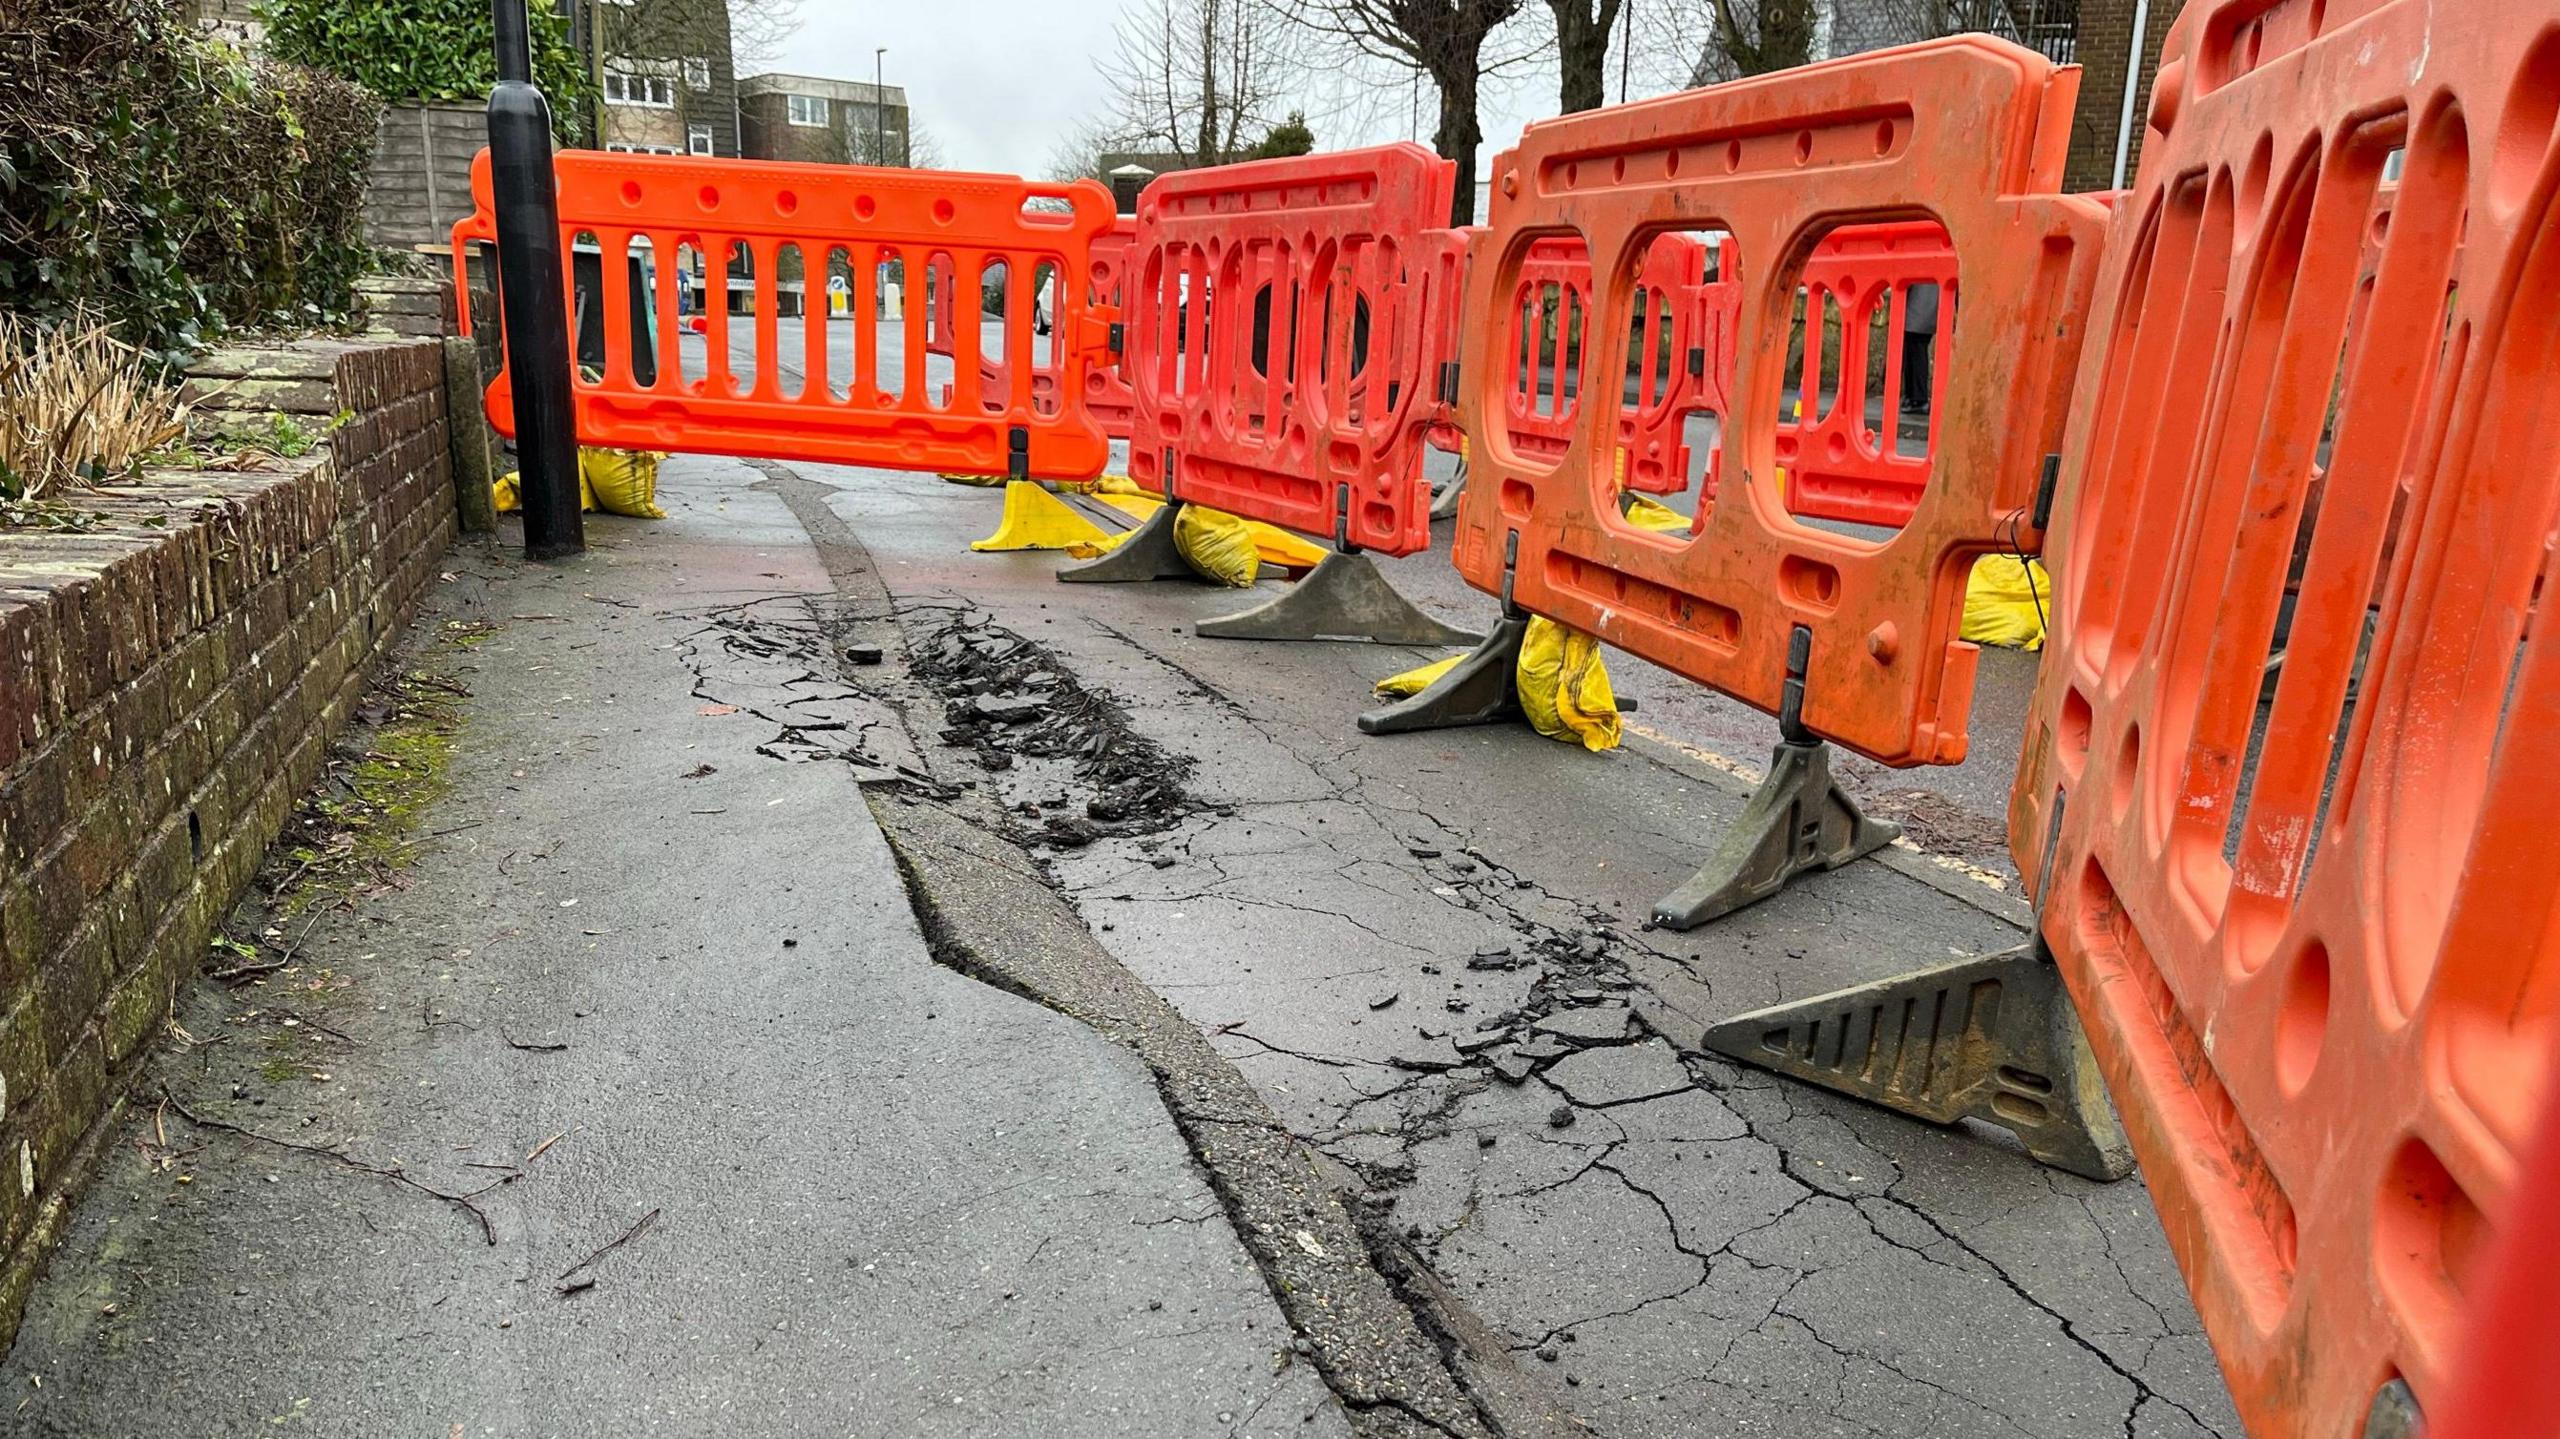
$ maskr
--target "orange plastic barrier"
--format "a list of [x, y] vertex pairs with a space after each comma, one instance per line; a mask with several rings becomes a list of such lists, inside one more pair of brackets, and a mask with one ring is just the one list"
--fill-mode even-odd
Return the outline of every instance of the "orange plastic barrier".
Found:
[[[1957, 638], [1971, 559], [2016, 537], [2032, 548], [2031, 511], [2045, 454], [2057, 448], [2104, 211], [2098, 202], [2057, 194], [2078, 74], [2001, 40], [1967, 35], [1534, 124], [1496, 165], [1492, 217], [1470, 276], [1468, 313], [1501, 318], [1464, 336], [1460, 416], [1476, 447], [1457, 527], [1454, 562], [1470, 582], [1774, 713], [1789, 683], [1789, 645], [1799, 628], [1810, 635], [1802, 714], [1805, 728], [1891, 765], [1961, 761], [1977, 651]], [[1793, 300], [1802, 267], [1828, 228], [1922, 214], [1943, 223], [1967, 279], [1966, 333], [1946, 363], [1939, 472], [1906, 527], [1882, 544], [1814, 530], [1790, 518], [1770, 483]], [[1603, 282], [1592, 304], [1587, 374], [1625, 375], [1637, 247], [1663, 231], [1730, 231], [1721, 261], [1740, 286], [1735, 373], [1722, 441], [1723, 483], [1693, 535], [1651, 533], [1619, 516], [1613, 487], [1617, 408], [1578, 407], [1562, 455], [1541, 455], [1513, 437], [1506, 382], [1532, 339], [1517, 301], [1545, 238], [1579, 233]]]
[[[1110, 316], [1087, 299], [1090, 245], [1113, 222], [1108, 192], [1093, 182], [1049, 186], [1005, 176], [566, 150], [556, 157], [563, 242], [599, 244], [607, 276], [638, 262], [650, 276], [662, 357], [649, 384], [636, 378], [628, 339], [635, 319], [627, 285], [603, 285], [604, 371], [574, 379], [577, 436], [586, 444], [986, 473], [1006, 470], [1009, 432], [1025, 434], [1035, 474], [1080, 477], [1101, 472], [1109, 443], [1090, 412], [1034, 387], [1044, 370], [1080, 394], [1086, 370], [1107, 360]], [[780, 275], [794, 267], [803, 275], [851, 275], [850, 362], [829, 343], [843, 333], [820, 312], [802, 318], [803, 335], [786, 356], [780, 335]], [[940, 276], [955, 375], [947, 387], [927, 383], [929, 303], [910, 303], [899, 321], [880, 317], [878, 279], [901, 275], [912, 299], [927, 272]], [[495, 239], [487, 152], [472, 167], [476, 211], [452, 229], [457, 266], [467, 244]], [[706, 293], [699, 354], [681, 336], [679, 269], [697, 273]], [[502, 370], [486, 395], [491, 421], [513, 434], [511, 377]], [[740, 264], [752, 274], [752, 314], [728, 314], [727, 277]], [[1011, 299], [992, 355], [979, 319], [994, 286]], [[1039, 290], [1056, 297], [1052, 336], [1036, 337], [1027, 298]], [[732, 329], [750, 328], [749, 375], [732, 354]]]
[[[1678, 493], [1688, 485], [1690, 455], [1684, 431], [1689, 413], [1704, 407], [1721, 413], [1721, 392], [1730, 375], [1730, 328], [1716, 325], [1731, 303], [1719, 306], [1708, 272], [1721, 250], [1706, 240], [1665, 232], [1647, 244], [1633, 292], [1626, 370], [1617, 400], [1620, 480], [1627, 489], [1656, 494]], [[1561, 456], [1573, 431], [1589, 345], [1593, 278], [1585, 247], [1572, 239], [1551, 237], [1532, 242], [1505, 317], [1516, 318], [1520, 345], [1505, 350], [1504, 418], [1516, 448], [1528, 455]]]
[[1137, 397], [1129, 470], [1142, 485], [1166, 481], [1174, 497], [1396, 556], [1428, 547], [1430, 495], [1421, 464], [1425, 431], [1442, 413], [1437, 394], [1445, 314], [1459, 301], [1465, 244], [1461, 233], [1436, 227], [1448, 213], [1454, 168], [1418, 145], [1401, 145], [1170, 173], [1150, 184], [1141, 196], [1121, 365]]
[[[1805, 414], [1799, 421], [1790, 408], [1777, 421], [1777, 458], [1787, 475], [1783, 498], [1793, 515], [1893, 528], [1908, 523], [1929, 481], [1941, 412], [1932, 384], [1926, 394], [1906, 371], [1907, 337], [1926, 337], [1929, 379], [1944, 377], [1956, 315], [1956, 254], [1944, 230], [1929, 220], [1847, 227], [1828, 235], [1805, 266], [1804, 357], [1797, 383]], [[1926, 433], [1915, 442], [1901, 434], [1901, 416], [1913, 398], [1927, 414]], [[1836, 371], [1825, 384], [1823, 353], [1832, 324], [1839, 330]]]
[[[1114, 313], [1123, 313], [1126, 276], [1135, 245], [1136, 223], [1133, 216], [1121, 216], [1110, 229], [1097, 234], [1090, 249], [1091, 304]], [[1086, 374], [1084, 404], [1109, 437], [1125, 441], [1131, 438], [1136, 404], [1135, 395], [1116, 355], [1095, 363]]]
[[[2117, 205], [2050, 538], [2056, 607], [2011, 809], [2012, 844], [2249, 1432], [2258, 1439], [2351, 1439], [2392, 1382], [2431, 1414], [2449, 1400], [2479, 1302], [2535, 1225], [2547, 1266], [2560, 1169], [2522, 1170], [2536, 1118], [2552, 1110], [2560, 1011], [2560, 635], [2541, 617], [2560, 502], [2560, 339], [2554, 114], [2560, 113], [2560, 13], [2546, 0], [2482, 0], [2457, 8], [2394, 0], [2303, 7], [2228, 0], [2188, 6], [2167, 38], [2136, 190]], [[2547, 1434], [2554, 1375], [2547, 1366], [2464, 1401], [2500, 1435]], [[1962, 347], [1989, 303], [1972, 270]], [[2558, 1276], [2535, 1275], [2546, 1317]]]

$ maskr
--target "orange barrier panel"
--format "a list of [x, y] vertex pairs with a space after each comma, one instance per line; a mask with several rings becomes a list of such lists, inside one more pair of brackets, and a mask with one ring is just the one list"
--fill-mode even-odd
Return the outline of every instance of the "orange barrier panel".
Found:
[[[1464, 336], [1461, 417], [1475, 444], [1472, 476], [1460, 506], [1454, 560], [1469, 582], [1776, 714], [1791, 683], [1790, 646], [1804, 632], [1802, 726], [1890, 765], [1961, 761], [1977, 651], [1957, 638], [1971, 559], [2017, 537], [2031, 548], [2038, 538], [2026, 524], [2044, 456], [2057, 447], [2104, 207], [2056, 193], [2078, 74], [2005, 42], [1968, 35], [1538, 123], [1496, 165], [1492, 218], [1470, 277], [1468, 314], [1502, 317]], [[1788, 517], [1770, 482], [1793, 299], [1802, 266], [1829, 227], [1916, 215], [1933, 214], [1951, 238], [1968, 286], [1964, 326], [1947, 364], [1939, 474], [1902, 532], [1879, 544], [1811, 529]], [[1722, 439], [1724, 483], [1691, 536], [1650, 533], [1620, 517], [1612, 490], [1616, 411], [1578, 410], [1561, 456], [1536, 455], [1512, 437], [1506, 382], [1529, 340], [1517, 301], [1543, 238], [1580, 234], [1604, 283], [1592, 306], [1591, 372], [1625, 374], [1636, 247], [1665, 231], [1729, 231], [1724, 258], [1740, 286], [1735, 376]]]
[[[1647, 244], [1633, 292], [1626, 370], [1618, 397], [1618, 466], [1623, 487], [1645, 493], [1676, 494], [1688, 486], [1690, 455], [1683, 428], [1691, 411], [1703, 407], [1722, 413], [1722, 389], [1730, 374], [1730, 327], [1716, 328], [1731, 304], [1717, 305], [1711, 271], [1722, 251], [1715, 242], [1665, 232]], [[1504, 315], [1519, 317], [1520, 346], [1506, 349], [1505, 422], [1519, 451], [1541, 457], [1561, 456], [1573, 430], [1588, 346], [1592, 282], [1586, 249], [1574, 240], [1553, 237], [1533, 242]]]
[[[1099, 312], [1116, 314], [1120, 311], [1125, 267], [1135, 233], [1135, 217], [1119, 216], [1110, 228], [1096, 234], [1089, 252], [1089, 305]], [[1097, 358], [1086, 371], [1085, 406], [1109, 438], [1128, 440], [1135, 400], [1113, 354]], [[947, 257], [927, 270], [927, 351], [948, 358], [954, 358], [955, 301]], [[1034, 374], [1035, 399], [1048, 403], [1058, 382], [1060, 366], [1054, 353]], [[999, 356], [980, 359], [982, 390], [1001, 391], [1007, 384], [1004, 362]], [[1054, 298], [1044, 289], [1035, 316], [1035, 335], [1054, 324], [1056, 316], [1046, 313]], [[945, 386], [946, 405], [951, 387]]]
[[[1133, 216], [1120, 216], [1110, 228], [1096, 235], [1090, 250], [1091, 305], [1116, 314], [1125, 312], [1125, 281], [1135, 245], [1136, 223]], [[1131, 439], [1136, 402], [1134, 393], [1116, 355], [1095, 363], [1086, 373], [1084, 405], [1109, 437], [1125, 441]]]
[[[1109, 315], [1087, 300], [1090, 245], [1113, 222], [1108, 192], [1090, 181], [1057, 187], [996, 175], [568, 151], [556, 157], [563, 242], [599, 244], [606, 276], [638, 263], [649, 273], [663, 357], [647, 383], [633, 373], [633, 301], [625, 285], [603, 285], [604, 368], [574, 379], [577, 436], [585, 444], [985, 473], [1005, 471], [1010, 433], [1023, 433], [1035, 474], [1080, 477], [1101, 472], [1109, 441], [1083, 406], [1060, 404], [1058, 383], [1038, 393], [1034, 381], [1046, 369], [1078, 395], [1088, 368], [1107, 359]], [[803, 334], [785, 354], [777, 312], [783, 271], [851, 275], [852, 312], [842, 332], [820, 312], [802, 319]], [[930, 304], [910, 304], [897, 321], [880, 316], [881, 283], [893, 275], [912, 283], [929, 270], [946, 280], [954, 374], [948, 387], [928, 382]], [[1035, 336], [1028, 303], [1007, 304], [997, 354], [984, 354], [984, 298], [998, 289], [1011, 301], [1045, 291], [1058, 297], [1052, 336]], [[452, 228], [458, 275], [465, 246], [495, 238], [487, 152], [471, 172], [476, 211]], [[703, 341], [698, 356], [681, 335], [679, 270], [703, 275]], [[511, 376], [502, 370], [486, 395], [491, 421], [513, 434]], [[752, 276], [752, 314], [732, 317], [725, 302], [729, 271], [743, 266]], [[733, 327], [746, 323], [747, 354], [732, 354]], [[830, 342], [849, 337], [850, 359]]]
[[2560, 1286], [2552, 1282], [2560, 1270], [2560, 1206], [2548, 1197], [2560, 1193], [2560, 1102], [2546, 1102], [2536, 1145], [2515, 1186], [2517, 1194], [2539, 1198], [2522, 1204], [2480, 1263], [2480, 1300], [2467, 1320], [2468, 1332], [2458, 1356], [2450, 1401], [2430, 1417], [2432, 1439], [2509, 1439], [2513, 1436], [2560, 1434], [2560, 1336]]
[[1465, 239], [1435, 225], [1448, 213], [1454, 168], [1418, 145], [1400, 145], [1170, 173], [1149, 184], [1140, 199], [1122, 367], [1137, 397], [1129, 470], [1141, 485], [1165, 481], [1176, 498], [1397, 556], [1428, 547], [1429, 495], [1421, 464], [1425, 430], [1441, 413], [1437, 396], [1444, 316], [1458, 301]]
[[[1828, 235], [1804, 267], [1804, 354], [1797, 386], [1805, 413], [1800, 421], [1789, 404], [1777, 419], [1777, 462], [1785, 471], [1784, 499], [1790, 514], [1897, 529], [1908, 522], [1929, 482], [1941, 411], [1931, 379], [1944, 376], [1956, 310], [1956, 254], [1944, 230], [1930, 220], [1847, 227]], [[1921, 435], [1905, 436], [1901, 417], [1916, 410], [1926, 417]], [[1829, 324], [1839, 329], [1835, 364], [1825, 367]]]
[[[2541, 619], [2560, 504], [2560, 335], [2554, 114], [2560, 114], [2560, 12], [2547, 0], [2481, 0], [2458, 9], [2400, 0], [2289, 7], [2224, 0], [2188, 6], [2167, 38], [2136, 189], [2117, 206], [2050, 539], [2056, 607], [2011, 808], [2011, 840], [2243, 1419], [2257, 1439], [2336, 1439], [2413, 1432], [2367, 1413], [2446, 1400], [2492, 1253], [2560, 1201], [2560, 1174], [2522, 1176], [2534, 1119], [2551, 1108], [2559, 988], [2560, 641]], [[2536, 1399], [2512, 1391], [2489, 1399], [2501, 1436], [2554, 1432], [2514, 1422]], [[1972, 272], [1960, 348], [1987, 303]], [[2548, 1413], [2549, 1370], [2498, 1381], [2539, 1386]]]

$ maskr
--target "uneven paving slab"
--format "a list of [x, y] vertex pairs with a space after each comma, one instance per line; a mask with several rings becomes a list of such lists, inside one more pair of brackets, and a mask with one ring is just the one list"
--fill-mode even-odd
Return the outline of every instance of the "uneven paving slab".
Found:
[[[0, 1377], [10, 1435], [989, 1435], [1348, 1434], [1139, 1059], [1078, 1022], [935, 964], [860, 789], [869, 772], [837, 758], [877, 711], [829, 677], [832, 587], [791, 516], [743, 465], [680, 461], [662, 525], [590, 519], [591, 555], [547, 570], [461, 553], [423, 632], [457, 619], [491, 626], [422, 660], [470, 690], [448, 796], [425, 815], [426, 851], [402, 883], [312, 924], [289, 969], [237, 994], [197, 988], [159, 1073], [188, 1111], [464, 1192], [484, 1183], [488, 1238], [464, 1209], [383, 1177], [141, 1106], [38, 1291]], [[285, 1005], [310, 1019], [281, 1038]]]
[[[1648, 741], [1595, 757], [1509, 727], [1366, 739], [1352, 728], [1371, 681], [1434, 656], [1410, 649], [1201, 641], [1188, 623], [1239, 607], [1238, 595], [1178, 583], [1062, 589], [1052, 556], [971, 556], [964, 543], [994, 525], [995, 496], [909, 476], [802, 466], [864, 546], [902, 609], [960, 629], [1032, 642], [1182, 767], [1180, 817], [1126, 832], [1080, 819], [1101, 793], [1059, 758], [1007, 749], [1006, 730], [960, 726], [955, 751], [973, 753], [1097, 938], [1234, 1060], [1289, 1129], [1336, 1161], [1439, 1283], [1607, 1434], [2236, 1436], [2239, 1430], [2139, 1182], [2097, 1186], [2035, 1166], [1993, 1135], [1928, 1127], [1698, 1054], [1702, 1028], [1729, 1014], [2016, 942], [2017, 898], [1911, 853], [1818, 876], [1719, 925], [1682, 936], [1643, 927], [1651, 902], [1684, 878], [1743, 800], [1724, 757]], [[1490, 601], [1425, 595], [1443, 619], [1482, 624]]]

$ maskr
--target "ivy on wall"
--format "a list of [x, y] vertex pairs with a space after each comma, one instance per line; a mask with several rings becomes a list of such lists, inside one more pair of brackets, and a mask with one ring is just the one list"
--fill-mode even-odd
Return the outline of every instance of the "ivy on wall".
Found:
[[[274, 56], [342, 75], [391, 100], [483, 101], [495, 83], [494, 22], [489, 0], [263, 0], [259, 10], [268, 28], [268, 44]], [[586, 114], [594, 83], [569, 40], [568, 21], [544, 0], [529, 4], [536, 78], [550, 103], [556, 129], [564, 140], [575, 139], [575, 117]]]

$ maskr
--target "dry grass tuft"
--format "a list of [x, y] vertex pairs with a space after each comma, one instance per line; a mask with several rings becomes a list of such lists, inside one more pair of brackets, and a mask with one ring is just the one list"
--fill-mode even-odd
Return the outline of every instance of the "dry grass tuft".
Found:
[[0, 501], [41, 502], [74, 488], [106, 483], [129, 475], [149, 457], [185, 438], [188, 407], [175, 387], [156, 379], [141, 352], [116, 340], [104, 324], [76, 321], [48, 327], [0, 313]]

